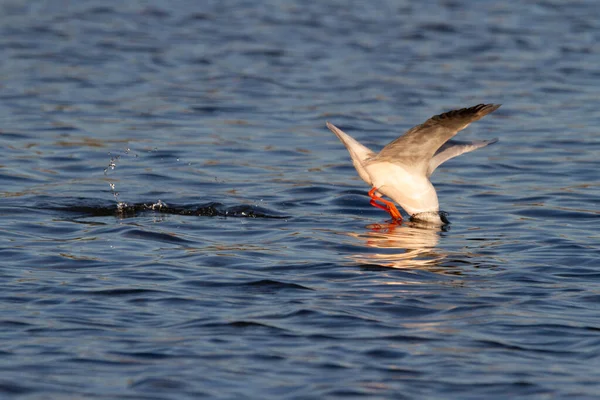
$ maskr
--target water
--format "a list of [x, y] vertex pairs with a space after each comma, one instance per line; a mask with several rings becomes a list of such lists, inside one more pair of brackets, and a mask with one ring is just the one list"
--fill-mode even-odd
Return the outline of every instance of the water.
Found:
[[[271, 2], [161, 1], [4, 2], [0, 7], [0, 75], [0, 134], [3, 156], [0, 166], [0, 308], [0, 397], [29, 399], [66, 398], [122, 399], [245, 398], [432, 398], [594, 398], [600, 391], [600, 221], [598, 71], [600, 60], [600, 17], [596, 1], [481, 2], [472, 0], [409, 2]], [[385, 213], [368, 205], [367, 186], [357, 177], [344, 146], [324, 127], [327, 119], [375, 149], [434, 114], [484, 102], [504, 105], [460, 134], [462, 140], [500, 139], [499, 143], [446, 162], [432, 177], [451, 225], [444, 230], [414, 224], [388, 225]]]

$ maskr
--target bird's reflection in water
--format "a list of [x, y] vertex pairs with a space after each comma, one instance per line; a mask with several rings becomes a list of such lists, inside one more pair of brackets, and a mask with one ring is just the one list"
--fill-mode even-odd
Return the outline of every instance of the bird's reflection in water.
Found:
[[426, 269], [433, 272], [449, 272], [439, 264], [448, 256], [437, 247], [440, 237], [440, 233], [447, 229], [438, 225], [428, 225], [424, 223], [415, 221], [406, 221], [400, 225], [396, 223], [368, 225], [365, 233], [351, 233], [349, 235], [363, 240], [367, 247], [380, 250], [351, 256], [354, 260], [366, 265], [407, 269]]

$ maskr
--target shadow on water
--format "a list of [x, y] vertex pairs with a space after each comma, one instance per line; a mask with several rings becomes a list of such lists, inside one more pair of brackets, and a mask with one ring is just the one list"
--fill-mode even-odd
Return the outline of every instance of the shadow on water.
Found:
[[[261, 218], [272, 219], [286, 219], [291, 217], [262, 207], [251, 205], [236, 205], [228, 207], [221, 203], [217, 202], [211, 202], [200, 205], [169, 205], [159, 200], [157, 203], [145, 203], [129, 204], [121, 203], [109, 206], [96, 205], [92, 204], [60, 205], [41, 207], [47, 209], [71, 213], [77, 213], [86, 216], [114, 216], [122, 218], [127, 218], [136, 217], [148, 213], [154, 213], [174, 215], [211, 217]], [[84, 200], [79, 203], [85, 203]]]

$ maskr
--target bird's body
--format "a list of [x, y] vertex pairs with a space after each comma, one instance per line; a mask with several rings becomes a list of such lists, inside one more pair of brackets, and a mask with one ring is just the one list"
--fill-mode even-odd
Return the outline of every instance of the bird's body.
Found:
[[439, 207], [438, 199], [435, 189], [428, 178], [424, 175], [411, 173], [407, 168], [400, 164], [387, 161], [375, 163], [368, 163], [365, 168], [371, 179], [371, 185], [380, 193], [392, 199], [401, 206], [408, 214], [412, 215], [424, 212], [434, 211], [438, 211]]
[[[452, 111], [432, 117], [424, 123], [414, 127], [390, 143], [377, 153], [364, 146], [347, 134], [328, 122], [327, 126], [339, 138], [349, 151], [354, 165], [360, 177], [373, 188], [369, 194], [372, 199], [371, 204], [388, 211], [394, 219], [401, 219], [400, 214], [392, 203], [385, 200], [375, 194], [385, 195], [395, 201], [409, 214], [415, 218], [421, 216], [428, 220], [435, 219], [439, 211], [439, 205], [436, 191], [429, 179], [434, 170], [442, 163], [461, 154], [480, 148], [497, 141], [496, 139], [488, 141], [462, 142], [451, 140], [459, 131], [465, 128], [471, 123], [496, 110], [501, 105], [481, 104], [476, 106]], [[381, 201], [385, 206], [376, 203]]]

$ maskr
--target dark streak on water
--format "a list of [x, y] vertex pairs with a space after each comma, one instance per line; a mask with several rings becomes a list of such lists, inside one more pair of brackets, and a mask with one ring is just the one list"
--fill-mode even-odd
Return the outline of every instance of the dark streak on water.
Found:
[[122, 204], [106, 206], [82, 205], [90, 202], [85, 199], [77, 199], [78, 204], [52, 207], [47, 208], [51, 210], [60, 211], [77, 214], [82, 217], [91, 216], [112, 216], [124, 218], [130, 218], [142, 215], [146, 213], [157, 216], [166, 215], [194, 216], [205, 217], [216, 217], [261, 218], [277, 218], [285, 219], [290, 218], [275, 211], [271, 211], [261, 207], [248, 205], [239, 205], [227, 207], [221, 203], [215, 202], [199, 205], [169, 205], [163, 202], [157, 203]]
[[[594, 1], [481, 2], [472, 0], [408, 2], [193, 1], [89, 2], [5, 2], [0, 5], [0, 144], [4, 154], [0, 163], [0, 397], [29, 399], [366, 398], [425, 399], [596, 398], [600, 392], [600, 186], [598, 176], [600, 110], [598, 100], [600, 53], [600, 14]], [[461, 140], [501, 138], [498, 144], [449, 161], [432, 176], [451, 225], [440, 230], [410, 221], [388, 225], [386, 214], [369, 206], [365, 186], [357, 177], [346, 150], [323, 125], [327, 119], [376, 149], [406, 129], [439, 112], [484, 102], [503, 103], [503, 108], [461, 133]]]

